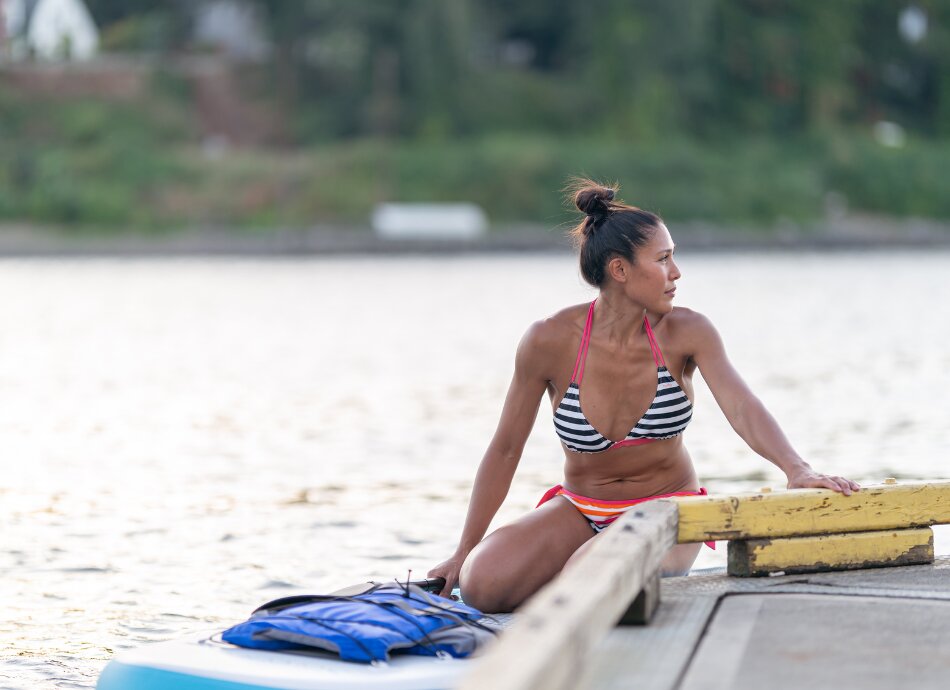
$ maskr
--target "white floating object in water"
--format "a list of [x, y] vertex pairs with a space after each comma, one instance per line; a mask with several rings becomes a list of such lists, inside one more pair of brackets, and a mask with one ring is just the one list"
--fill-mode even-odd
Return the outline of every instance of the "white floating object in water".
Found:
[[469, 240], [483, 236], [489, 227], [485, 213], [478, 205], [471, 203], [386, 203], [378, 205], [372, 216], [372, 229], [382, 238], [401, 239]]

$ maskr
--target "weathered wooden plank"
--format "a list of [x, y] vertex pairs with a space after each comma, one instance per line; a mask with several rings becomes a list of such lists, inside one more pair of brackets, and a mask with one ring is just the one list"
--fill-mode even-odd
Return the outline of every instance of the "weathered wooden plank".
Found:
[[741, 493], [726, 495], [680, 497], [673, 499], [679, 506], [679, 523], [678, 542], [685, 543], [721, 539], [727, 540], [911, 528], [950, 523], [950, 482], [908, 482], [897, 484], [867, 486], [847, 497], [827, 489], [799, 489], [766, 493]]
[[634, 598], [658, 570], [663, 557], [675, 541], [677, 516], [676, 505], [669, 501], [658, 500], [626, 513], [596, 539], [586, 553], [520, 608], [514, 623], [486, 650], [483, 658], [474, 664], [472, 673], [458, 686], [462, 690], [520, 690], [574, 688], [583, 672], [591, 651], [622, 616]]
[[771, 538], [731, 541], [728, 547], [728, 574], [741, 577], [758, 576], [781, 571], [790, 574], [931, 563], [934, 559], [933, 530], [929, 527], [903, 530], [888, 530], [786, 538]]
[[661, 577], [658, 569], [646, 582], [627, 610], [618, 621], [618, 625], [645, 625], [650, 622], [660, 603], [661, 589], [660, 581]]

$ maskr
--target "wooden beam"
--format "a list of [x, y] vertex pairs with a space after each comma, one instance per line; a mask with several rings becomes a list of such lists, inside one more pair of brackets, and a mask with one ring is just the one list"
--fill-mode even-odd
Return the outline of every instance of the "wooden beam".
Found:
[[618, 621], [618, 625], [645, 625], [649, 623], [660, 603], [661, 585], [661, 574], [658, 569], [646, 582], [627, 610]]
[[521, 607], [512, 625], [495, 640], [459, 686], [460, 690], [532, 690], [538, 688], [553, 690], [576, 687], [592, 650], [623, 615], [634, 598], [658, 571], [662, 558], [675, 542], [677, 518], [676, 504], [657, 499], [627, 512], [597, 538], [586, 553], [562, 572]]
[[728, 540], [911, 528], [950, 523], [950, 481], [938, 482], [914, 482], [867, 486], [847, 497], [827, 489], [798, 489], [766, 493], [739, 493], [727, 495], [696, 496], [673, 498], [679, 508], [678, 542], [685, 543], [722, 539]]
[[931, 563], [934, 559], [933, 530], [929, 527], [903, 530], [888, 530], [786, 538], [772, 538], [730, 541], [728, 548], [728, 574], [741, 577], [758, 576], [779, 572], [790, 574]]

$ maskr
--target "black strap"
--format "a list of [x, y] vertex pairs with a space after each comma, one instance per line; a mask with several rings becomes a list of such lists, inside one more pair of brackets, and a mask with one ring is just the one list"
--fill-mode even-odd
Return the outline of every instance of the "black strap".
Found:
[[[338, 600], [344, 597], [350, 597], [373, 592], [384, 586], [384, 584], [373, 582], [358, 584], [325, 595], [311, 594], [282, 597], [263, 604], [253, 611], [252, 615], [260, 613], [274, 613], [289, 607], [322, 601], [333, 600]], [[439, 592], [445, 585], [445, 578], [435, 578], [413, 581], [407, 583], [409, 587], [415, 586], [427, 592]], [[384, 583], [388, 585], [392, 583]]]

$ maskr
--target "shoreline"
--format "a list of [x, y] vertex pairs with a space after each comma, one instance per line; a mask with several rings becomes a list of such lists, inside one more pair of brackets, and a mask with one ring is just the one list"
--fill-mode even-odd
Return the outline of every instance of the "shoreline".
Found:
[[[26, 224], [0, 224], [0, 258], [160, 257], [165, 256], [278, 257], [346, 255], [465, 254], [571, 252], [572, 244], [564, 229], [525, 224], [497, 228], [478, 239], [420, 238], [391, 239], [376, 236], [368, 226], [316, 225], [311, 227], [268, 230], [227, 229], [210, 227], [151, 234], [70, 234], [66, 231]], [[895, 248], [950, 247], [950, 222], [927, 219], [894, 219], [850, 216], [821, 222], [821, 227], [804, 227], [789, 223], [764, 231], [739, 230], [701, 223], [680, 223], [672, 225], [678, 249], [703, 252], [732, 251], [768, 251], [869, 250]]]

